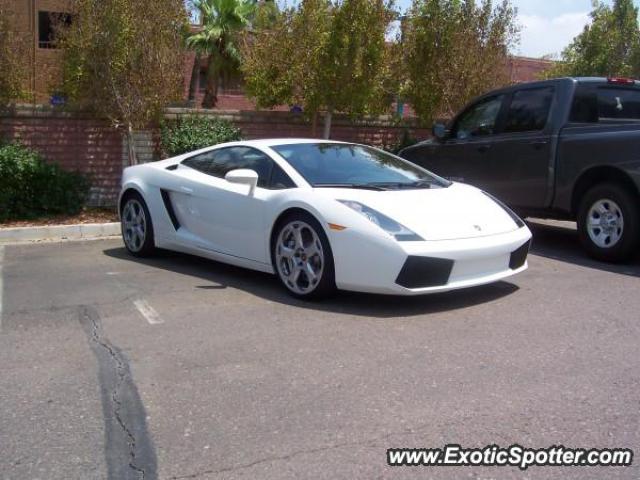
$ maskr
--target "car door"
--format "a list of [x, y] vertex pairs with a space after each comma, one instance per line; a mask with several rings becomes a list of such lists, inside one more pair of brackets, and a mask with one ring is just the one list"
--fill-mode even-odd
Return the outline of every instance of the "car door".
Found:
[[492, 140], [500, 123], [505, 95], [499, 94], [484, 98], [473, 104], [461, 113], [454, 122], [447, 136], [443, 140], [425, 145], [417, 149], [410, 149], [405, 158], [451, 180], [482, 186], [489, 180], [485, 169], [488, 157], [490, 153]]
[[[241, 146], [218, 149], [184, 160], [175, 172], [182, 182], [180, 190], [175, 197], [178, 220], [185, 225], [184, 240], [193, 243], [199, 248], [263, 263], [269, 263], [267, 243], [266, 239], [270, 228], [266, 223], [265, 213], [266, 203], [279, 189], [294, 187], [293, 183], [273, 160], [265, 153], [254, 148]], [[232, 184], [223, 178], [228, 172], [236, 169], [250, 169], [258, 172], [258, 184], [253, 195], [249, 195], [249, 188], [245, 185]], [[277, 184], [271, 180], [277, 176], [280, 180]]]
[[553, 86], [520, 89], [514, 92], [508, 97], [504, 123], [492, 140], [492, 145], [488, 161], [484, 166], [487, 173], [486, 181], [481, 184], [483, 188], [514, 207], [541, 208], [545, 207], [547, 202], [549, 173], [553, 147], [550, 114], [555, 91]]

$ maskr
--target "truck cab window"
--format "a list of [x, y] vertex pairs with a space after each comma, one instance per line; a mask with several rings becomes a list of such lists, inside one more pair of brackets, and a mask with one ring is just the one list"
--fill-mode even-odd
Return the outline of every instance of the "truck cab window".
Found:
[[504, 133], [539, 131], [545, 128], [549, 115], [554, 92], [553, 87], [543, 88], [521, 90], [514, 93], [508, 110]]
[[599, 118], [601, 120], [611, 120], [634, 121], [640, 120], [640, 90], [625, 89], [617, 88], [599, 88], [597, 93]]
[[610, 87], [602, 87], [598, 88], [583, 88], [578, 90], [575, 95], [570, 117], [570, 122], [577, 123], [622, 122], [635, 122], [640, 121], [640, 90]]
[[481, 101], [471, 107], [460, 116], [456, 122], [453, 133], [454, 137], [460, 140], [476, 137], [490, 135], [494, 133], [499, 113], [504, 99], [504, 95], [499, 95]]
[[569, 121], [573, 123], [597, 123], [599, 118], [598, 111], [597, 96], [594, 90], [582, 88], [576, 91], [573, 102]]

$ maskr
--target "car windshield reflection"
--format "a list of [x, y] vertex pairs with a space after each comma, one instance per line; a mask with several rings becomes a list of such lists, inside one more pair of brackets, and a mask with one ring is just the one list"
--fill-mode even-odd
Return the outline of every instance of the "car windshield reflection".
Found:
[[390, 190], [443, 188], [449, 186], [449, 182], [427, 171], [398, 157], [374, 148], [360, 145], [332, 143], [306, 143], [300, 144], [282, 145], [271, 147], [298, 171], [312, 186], [320, 188], [338, 187], [374, 190]]

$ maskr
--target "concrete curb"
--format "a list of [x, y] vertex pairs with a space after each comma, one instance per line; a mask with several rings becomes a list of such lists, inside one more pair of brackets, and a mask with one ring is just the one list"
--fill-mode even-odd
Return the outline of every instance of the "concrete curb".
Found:
[[91, 239], [118, 236], [120, 235], [120, 223], [105, 223], [101, 224], [87, 224], [65, 225], [26, 227], [0, 228], [0, 244], [20, 243], [44, 241], [55, 241], [74, 240]]

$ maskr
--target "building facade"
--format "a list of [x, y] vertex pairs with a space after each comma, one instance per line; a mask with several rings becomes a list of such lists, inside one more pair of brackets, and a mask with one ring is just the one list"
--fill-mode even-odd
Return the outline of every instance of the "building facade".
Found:
[[29, 94], [28, 101], [35, 103], [48, 103], [61, 77], [61, 68], [62, 52], [56, 47], [54, 27], [52, 21], [53, 17], [65, 21], [70, 21], [73, 4], [72, 0], [0, 0], [14, 44], [14, 48], [18, 51], [23, 62], [24, 79], [23, 88]]

